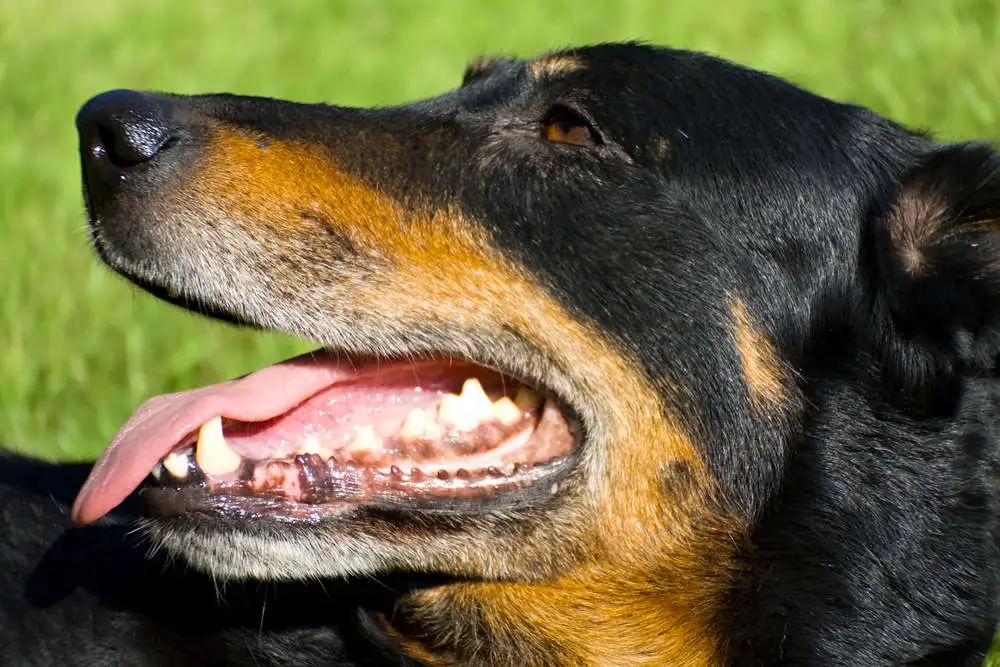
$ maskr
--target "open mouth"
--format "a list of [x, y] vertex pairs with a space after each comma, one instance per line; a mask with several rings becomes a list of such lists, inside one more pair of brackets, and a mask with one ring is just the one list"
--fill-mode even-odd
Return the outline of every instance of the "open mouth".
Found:
[[[573, 440], [569, 425], [556, 405], [532, 389], [491, 370], [462, 363], [417, 362], [379, 366], [362, 371], [355, 377], [326, 387], [283, 414], [264, 421], [242, 421], [214, 416], [157, 463], [151, 474], [162, 486], [204, 486], [210, 491], [270, 497], [311, 504], [371, 500], [392, 491], [421, 496], [473, 497], [519, 483], [531, 483], [536, 475], [527, 474], [538, 466], [549, 467], [572, 450]], [[311, 357], [321, 365], [322, 357]]]
[[276, 506], [302, 505], [318, 508], [369, 503], [479, 499], [549, 481], [563, 471], [578, 442], [576, 429], [556, 400], [507, 375], [469, 362], [428, 360], [357, 363], [320, 350], [271, 366], [239, 379], [181, 393], [155, 397], [142, 406], [122, 428], [96, 466], [74, 507], [74, 519], [84, 523], [105, 514], [145, 480], [155, 495], [159, 513], [192, 509], [185, 496], [227, 498], [229, 506], [242, 500]]

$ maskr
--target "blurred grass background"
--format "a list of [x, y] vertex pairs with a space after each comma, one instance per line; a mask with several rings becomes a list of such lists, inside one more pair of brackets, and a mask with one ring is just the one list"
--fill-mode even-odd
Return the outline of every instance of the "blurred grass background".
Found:
[[73, 114], [89, 96], [109, 88], [125, 87], [190, 93], [221, 91], [360, 105], [396, 103], [456, 86], [466, 61], [482, 53], [525, 55], [576, 43], [636, 38], [711, 52], [785, 76], [822, 94], [867, 105], [912, 126], [933, 129], [941, 138], [1000, 138], [1000, 0], [745, 0], [602, 0], [533, 2], [493, 0], [284, 0], [277, 2], [182, 0], [5, 0], [0, 3], [0, 417], [0, 445], [54, 459], [94, 457], [133, 408], [151, 394], [186, 388], [240, 374], [304, 349], [303, 344], [275, 335], [245, 332], [200, 319], [142, 295], [100, 265], [89, 251], [79, 185]]

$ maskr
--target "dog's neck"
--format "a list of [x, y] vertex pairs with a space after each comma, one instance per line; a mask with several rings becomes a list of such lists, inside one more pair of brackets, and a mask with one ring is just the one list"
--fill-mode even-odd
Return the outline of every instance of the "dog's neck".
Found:
[[722, 664], [724, 651], [712, 612], [728, 583], [726, 574], [720, 574], [718, 585], [706, 587], [665, 573], [663, 579], [651, 578], [650, 573], [639, 569], [630, 572], [620, 569], [622, 564], [601, 563], [579, 568], [556, 580], [537, 583], [515, 582], [464, 582], [447, 584], [411, 593], [400, 600], [392, 617], [383, 624], [403, 653], [422, 664], [487, 665], [623, 665], [681, 664], [696, 667]]
[[388, 628], [403, 653], [424, 664], [487, 665], [681, 665], [703, 667], [724, 664], [727, 647], [719, 617], [740, 578], [737, 549], [738, 536], [744, 534], [744, 524], [732, 516], [709, 509], [700, 486], [681, 483], [687, 478], [677, 478], [677, 483], [642, 495], [651, 502], [608, 513], [581, 542], [589, 546], [570, 567], [553, 577], [537, 580], [450, 581], [414, 590], [397, 600]]

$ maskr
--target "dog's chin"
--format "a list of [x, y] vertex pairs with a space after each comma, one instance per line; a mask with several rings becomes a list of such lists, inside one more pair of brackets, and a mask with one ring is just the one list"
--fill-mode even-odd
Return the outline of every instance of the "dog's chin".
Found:
[[143, 519], [139, 527], [155, 551], [162, 551], [196, 570], [211, 574], [215, 580], [235, 580], [287, 581], [335, 578], [368, 577], [405, 568], [415, 562], [427, 558], [427, 553], [421, 551], [422, 541], [404, 542], [342, 529], [334, 525], [317, 526], [310, 530], [299, 529], [295, 526], [284, 526], [272, 521], [261, 521], [253, 525], [220, 523], [218, 518], [209, 521], [188, 517], [181, 519]]

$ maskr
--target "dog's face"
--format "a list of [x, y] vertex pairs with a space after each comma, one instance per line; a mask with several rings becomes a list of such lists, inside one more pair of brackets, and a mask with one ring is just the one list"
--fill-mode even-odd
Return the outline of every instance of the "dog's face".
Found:
[[[77, 501], [76, 519], [93, 521], [154, 471], [145, 488], [149, 531], [158, 543], [222, 577], [303, 578], [404, 571], [450, 575], [474, 582], [424, 593], [421, 613], [432, 619], [444, 600], [489, 623], [491, 610], [476, 606], [486, 594], [503, 616], [520, 607], [540, 629], [538, 643], [602, 643], [607, 656], [656, 636], [650, 655], [670, 655], [669, 645], [696, 661], [719, 655], [715, 613], [739, 572], [739, 547], [780, 489], [785, 456], [799, 436], [808, 399], [802, 375], [831, 370], [849, 347], [891, 357], [901, 336], [920, 359], [975, 366], [988, 357], [969, 307], [985, 293], [973, 273], [992, 264], [989, 222], [1000, 209], [981, 184], [996, 177], [997, 158], [986, 148], [941, 149], [864, 110], [826, 101], [771, 77], [700, 55], [629, 45], [608, 45], [522, 61], [487, 60], [471, 66], [458, 90], [414, 104], [380, 109], [353, 109], [230, 96], [185, 97], [117, 92], [94, 99], [79, 115], [86, 196], [96, 248], [106, 262], [139, 285], [184, 307], [315, 341], [327, 350], [225, 385], [148, 404], [122, 431]], [[648, 626], [609, 638], [551, 617], [569, 598], [590, 619], [635, 613]], [[984, 246], [947, 282], [934, 277], [961, 252], [947, 244], [977, 236]], [[891, 378], [918, 400], [923, 390], [902, 362]], [[945, 295], [969, 295], [959, 306], [916, 297], [928, 284]]]

